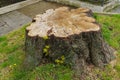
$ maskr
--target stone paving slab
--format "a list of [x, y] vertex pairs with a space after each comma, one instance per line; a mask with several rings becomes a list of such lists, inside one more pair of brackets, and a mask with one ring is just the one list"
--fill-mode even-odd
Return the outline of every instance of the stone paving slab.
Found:
[[0, 15], [0, 36], [9, 32], [15, 29], [17, 29], [28, 23], [32, 21], [33, 20], [29, 17], [17, 11], [13, 11], [8, 13], [7, 13], [3, 15]]
[[35, 15], [44, 13], [45, 11], [49, 9], [54, 9], [62, 6], [66, 6], [64, 5], [55, 3], [43, 1], [41, 1], [34, 4], [30, 5], [29, 5], [25, 7], [18, 10], [16, 10], [24, 14], [25, 14], [25, 15], [30, 17], [33, 18], [35, 17]]
[[0, 29], [4, 24], [5, 26], [5, 23], [1, 18], [0, 16]]
[[69, 5], [77, 7], [82, 7], [91, 9], [93, 12], [105, 12], [110, 10], [119, 5], [120, 3], [119, 4], [120, 1], [116, 0], [110, 0], [110, 2], [103, 5], [104, 6], [100, 5], [92, 4], [88, 2], [77, 0], [47, 0], [47, 1], [60, 3], [63, 4]]
[[115, 8], [110, 11], [110, 12], [115, 13], [120, 13], [120, 6], [119, 6]]

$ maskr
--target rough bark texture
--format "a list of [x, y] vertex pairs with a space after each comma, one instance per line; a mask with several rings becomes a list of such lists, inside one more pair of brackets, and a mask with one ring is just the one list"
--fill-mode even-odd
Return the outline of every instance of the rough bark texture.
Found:
[[52, 9], [46, 11], [46, 13], [39, 15], [37, 15], [32, 24], [26, 28], [26, 38], [25, 45], [26, 55], [25, 66], [28, 68], [32, 68], [38, 65], [49, 62], [54, 62], [58, 64], [62, 64], [69, 65], [75, 70], [78, 71], [75, 73], [81, 74], [85, 71], [86, 65], [91, 64], [96, 65], [94, 66], [102, 67], [110, 62], [115, 57], [113, 53], [114, 51], [103, 39], [101, 32], [101, 28], [92, 16], [92, 11], [88, 9], [80, 8], [76, 9], [72, 9], [72, 10], [66, 7], [62, 7], [54, 10]]

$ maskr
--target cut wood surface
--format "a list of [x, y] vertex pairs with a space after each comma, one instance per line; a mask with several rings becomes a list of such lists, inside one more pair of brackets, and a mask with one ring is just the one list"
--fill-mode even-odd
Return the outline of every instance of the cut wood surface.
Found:
[[96, 22], [94, 18], [92, 18], [89, 12], [91, 11], [88, 9], [83, 8], [75, 9], [70, 10], [68, 7], [62, 7], [54, 10], [52, 9], [47, 10], [44, 14], [41, 15], [37, 15], [35, 19], [36, 22], [32, 23], [29, 27], [27, 27], [28, 32], [29, 31], [28, 35], [31, 36], [39, 36], [41, 37], [53, 35], [60, 37], [66, 37], [70, 35], [76, 34], [80, 34], [81, 32], [96, 31], [100, 29], [98, 24], [94, 23]]
[[93, 14], [91, 10], [90, 9], [82, 8], [74, 9], [70, 9], [67, 7], [61, 7], [54, 10], [55, 9], [50, 9], [45, 12], [45, 13], [37, 15], [34, 19], [31, 25], [26, 28], [26, 35], [25, 46], [26, 56], [25, 63], [25, 67], [30, 68], [34, 67], [38, 65], [46, 63], [51, 62], [58, 64], [62, 64], [71, 66], [75, 71], [76, 69], [76, 74], [80, 74], [81, 75], [87, 69], [86, 67], [90, 64], [94, 65], [98, 67], [103, 67], [115, 58], [114, 54], [114, 51], [103, 39], [101, 31], [101, 27], [96, 21], [93, 17]]

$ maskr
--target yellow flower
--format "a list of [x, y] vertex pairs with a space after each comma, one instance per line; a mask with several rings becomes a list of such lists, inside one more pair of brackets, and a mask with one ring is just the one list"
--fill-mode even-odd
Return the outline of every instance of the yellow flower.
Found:
[[48, 49], [44, 48], [43, 51], [43, 53], [47, 53], [48, 51]]
[[48, 36], [44, 36], [43, 39], [46, 40], [48, 39]]
[[16, 66], [16, 64], [13, 65]]
[[61, 55], [61, 59], [64, 60], [65, 60], [64, 54], [62, 57]]
[[46, 45], [45, 48], [49, 49], [51, 47], [48, 45]]
[[8, 66], [11, 68], [12, 68], [12, 65]]
[[62, 64], [63, 62], [61, 59], [60, 63]]
[[56, 58], [55, 62], [58, 63], [61, 61], [57, 59]]

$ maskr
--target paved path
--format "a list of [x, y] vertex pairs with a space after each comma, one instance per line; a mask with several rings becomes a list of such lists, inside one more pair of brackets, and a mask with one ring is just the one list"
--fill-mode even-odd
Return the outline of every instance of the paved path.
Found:
[[120, 6], [119, 6], [115, 8], [110, 11], [111, 12], [116, 13], [120, 13]]
[[19, 28], [28, 23], [32, 20], [31, 18], [17, 11], [14, 11], [7, 13], [3, 15], [0, 15], [0, 36], [9, 32], [15, 29]]
[[53, 3], [44, 1], [40, 1], [40, 2], [30, 5], [18, 10], [20, 12], [32, 18], [36, 17], [35, 16], [35, 15], [44, 13], [45, 11], [49, 9], [53, 9], [63, 6], [62, 4]]
[[44, 12], [48, 9], [53, 8], [53, 9], [58, 7], [62, 6], [62, 5], [54, 3], [53, 3], [42, 1], [39, 2], [34, 4], [24, 7], [21, 9], [7, 13], [6, 14], [0, 15], [0, 36], [6, 34], [11, 31], [15, 29], [17, 29], [28, 23], [30, 23], [35, 16], [36, 15]]

